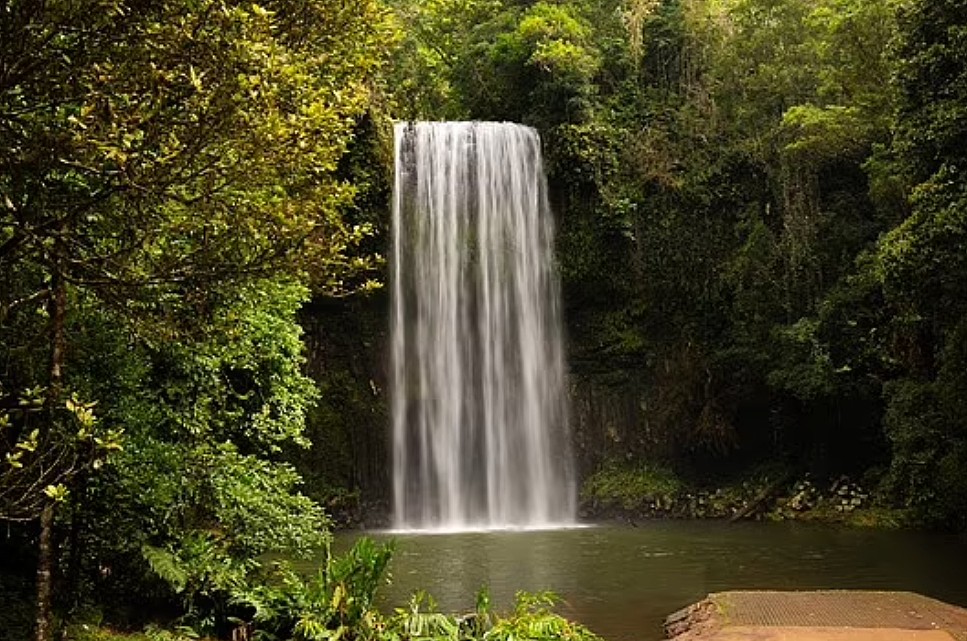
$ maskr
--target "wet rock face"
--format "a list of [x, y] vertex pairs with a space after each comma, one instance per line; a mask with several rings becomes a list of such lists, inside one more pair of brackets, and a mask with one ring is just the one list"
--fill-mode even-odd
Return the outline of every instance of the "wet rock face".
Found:
[[697, 638], [708, 632], [719, 629], [721, 625], [721, 615], [715, 603], [711, 599], [707, 598], [699, 602], [691, 605], [668, 616], [663, 625], [666, 638], [678, 641], [684, 641]]

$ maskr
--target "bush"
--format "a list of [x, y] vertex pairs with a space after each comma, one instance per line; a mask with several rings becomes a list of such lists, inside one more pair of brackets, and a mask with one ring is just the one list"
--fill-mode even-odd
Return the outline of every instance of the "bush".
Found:
[[625, 467], [615, 464], [609, 464], [588, 478], [582, 490], [582, 501], [594, 508], [609, 507], [653, 513], [663, 513], [669, 511], [677, 501], [683, 489], [681, 481], [669, 470], [660, 466], [645, 464], [634, 467]]
[[478, 593], [475, 611], [460, 617], [436, 612], [433, 600], [424, 593], [415, 593], [407, 608], [397, 609], [388, 626], [384, 637], [386, 641], [506, 641], [601, 641], [596, 635], [582, 625], [569, 621], [553, 612], [557, 597], [550, 592], [534, 593], [517, 592], [515, 608], [511, 615], [504, 617], [496, 614], [491, 610], [488, 592], [484, 589]]
[[259, 632], [271, 638], [313, 641], [362, 640], [379, 639], [385, 628], [382, 618], [373, 606], [378, 587], [386, 581], [386, 569], [392, 554], [392, 544], [378, 545], [368, 538], [362, 538], [342, 557], [333, 557], [327, 554], [326, 562], [314, 577], [306, 578], [298, 574], [288, 563], [280, 562], [260, 581], [233, 591], [232, 603], [250, 613], [249, 620], [239, 617], [238, 624], [251, 632]]
[[[363, 537], [344, 556], [329, 557], [314, 577], [303, 577], [285, 562], [276, 563], [266, 572], [254, 578], [249, 585], [233, 590], [230, 599], [235, 612], [232, 638], [284, 641], [487, 641], [601, 641], [598, 637], [581, 625], [567, 620], [552, 611], [557, 599], [552, 593], [518, 593], [514, 610], [508, 617], [492, 612], [488, 591], [480, 590], [473, 613], [460, 616], [436, 612], [433, 599], [423, 592], [415, 593], [406, 608], [397, 608], [391, 616], [385, 617], [374, 606], [379, 587], [387, 581], [386, 571], [392, 555], [392, 544], [379, 545]], [[151, 627], [143, 633], [127, 634], [92, 625], [73, 625], [64, 637], [69, 641], [184, 641], [201, 638], [189, 628], [178, 628], [174, 632]]]

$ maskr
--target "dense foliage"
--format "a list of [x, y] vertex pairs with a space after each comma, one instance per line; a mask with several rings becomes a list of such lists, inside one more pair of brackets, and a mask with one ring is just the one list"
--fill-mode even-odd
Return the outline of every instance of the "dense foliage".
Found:
[[[353, 217], [355, 188], [340, 166], [369, 107], [379, 70], [396, 35], [376, 2], [337, 3], [293, 0], [262, 2], [80, 1], [10, 2], [0, 5], [0, 245], [3, 396], [0, 518], [26, 523], [7, 546], [38, 539], [36, 638], [50, 639], [53, 610], [73, 616], [92, 608], [122, 622], [180, 608], [184, 622], [215, 634], [231, 630], [230, 589], [258, 575], [262, 554], [314, 554], [328, 542], [327, 519], [319, 506], [298, 492], [300, 476], [280, 458], [284, 446], [310, 446], [303, 434], [306, 414], [319, 393], [305, 374], [298, 311], [312, 291], [334, 295], [371, 287], [366, 278], [379, 258], [366, 244], [372, 225]], [[24, 629], [2, 631], [19, 639]]]
[[410, 78], [432, 77], [421, 91], [398, 94], [406, 115], [520, 120], [542, 130], [561, 229], [559, 252], [568, 312], [578, 445], [585, 473], [617, 464], [669, 467], [681, 478], [703, 484], [765, 462], [784, 464], [793, 476], [860, 477], [880, 504], [909, 507], [923, 523], [962, 528], [967, 484], [964, 462], [964, 271], [965, 13], [959, 3], [894, 0], [628, 0], [505, 2], [498, 0], [439, 0], [418, 11], [400, 9], [411, 36], [401, 68]]
[[[364, 545], [340, 560], [329, 556], [314, 579], [265, 559], [327, 552], [330, 522], [322, 506], [358, 518], [354, 501], [385, 497], [385, 297], [378, 293], [387, 236], [391, 118], [514, 120], [537, 126], [545, 142], [567, 314], [576, 442], [588, 502], [659, 514], [733, 516], [779, 479], [786, 481], [782, 515], [821, 505], [894, 508], [922, 525], [967, 529], [967, 174], [967, 8], [953, 0], [270, 0], [255, 3], [230, 0], [9, 0], [0, 5], [0, 518], [10, 523], [0, 593], [35, 600], [37, 639], [49, 639], [56, 619], [140, 627], [147, 612], [213, 635], [266, 633], [281, 638], [591, 638], [588, 632], [552, 615], [541, 597], [524, 597], [514, 617], [495, 617], [482, 602], [475, 616], [456, 618], [412, 606], [387, 618], [371, 607], [390, 552]], [[23, 637], [24, 618], [11, 626], [0, 624], [0, 636]]]

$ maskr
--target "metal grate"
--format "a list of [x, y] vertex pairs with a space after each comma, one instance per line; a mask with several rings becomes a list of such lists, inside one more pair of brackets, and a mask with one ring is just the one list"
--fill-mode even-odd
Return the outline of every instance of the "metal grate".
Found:
[[967, 610], [910, 592], [840, 591], [788, 592], [737, 592], [712, 593], [709, 598], [723, 612], [726, 626], [799, 626], [877, 628], [894, 628], [916, 630], [945, 629], [960, 641], [967, 641]]

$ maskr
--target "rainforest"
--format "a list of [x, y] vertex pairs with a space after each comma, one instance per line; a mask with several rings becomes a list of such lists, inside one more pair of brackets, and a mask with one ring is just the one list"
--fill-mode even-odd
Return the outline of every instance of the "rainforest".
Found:
[[[0, 639], [413, 641], [427, 639], [598, 639], [589, 627], [561, 616], [539, 584], [506, 611], [493, 607], [485, 585], [466, 605], [472, 614], [441, 612], [421, 591], [395, 610], [377, 598], [395, 562], [392, 541], [340, 538], [341, 529], [383, 530], [393, 525], [395, 452], [393, 403], [394, 125], [419, 121], [517, 122], [539, 135], [547, 209], [555, 217], [547, 270], [559, 295], [561, 383], [567, 428], [550, 447], [572, 457], [567, 481], [577, 523], [639, 524], [660, 521], [810, 521], [833, 527], [965, 534], [967, 523], [967, 4], [953, 0], [0, 0], [0, 520]], [[536, 378], [558, 377], [556, 369], [535, 367]]]

